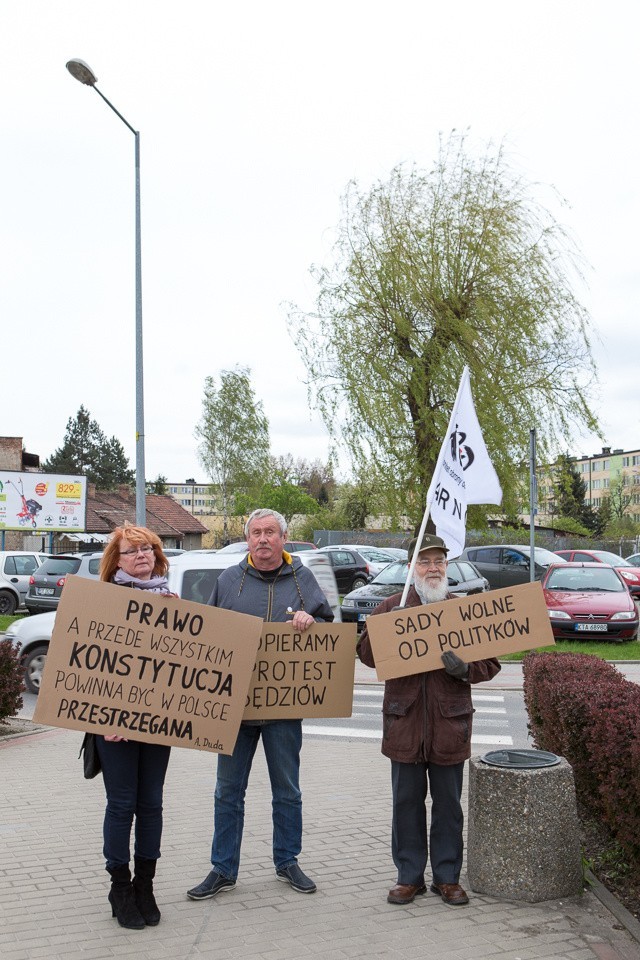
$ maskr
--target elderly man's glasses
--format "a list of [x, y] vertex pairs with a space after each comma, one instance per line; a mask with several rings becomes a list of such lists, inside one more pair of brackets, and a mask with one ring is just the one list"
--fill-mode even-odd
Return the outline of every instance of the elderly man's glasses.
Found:
[[426, 560], [418, 559], [415, 566], [424, 569], [434, 568], [439, 569], [444, 569], [446, 565], [446, 560], [442, 559], [434, 560]]
[[152, 545], [148, 544], [144, 544], [127, 550], [120, 551], [120, 556], [134, 556], [140, 552], [144, 554], [151, 553], [154, 549]]

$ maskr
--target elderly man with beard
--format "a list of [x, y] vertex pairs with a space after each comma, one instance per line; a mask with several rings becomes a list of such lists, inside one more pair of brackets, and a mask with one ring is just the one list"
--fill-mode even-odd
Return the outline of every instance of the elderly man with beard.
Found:
[[[387, 899], [391, 904], [407, 904], [426, 891], [424, 875], [430, 847], [432, 878], [430, 889], [449, 905], [465, 905], [469, 898], [459, 882], [463, 856], [463, 815], [461, 801], [464, 762], [471, 755], [472, 707], [470, 684], [489, 680], [500, 671], [498, 660], [489, 659], [467, 664], [450, 650], [441, 655], [445, 668], [385, 681], [382, 753], [391, 759], [393, 816], [392, 821], [392, 855], [397, 871], [397, 883], [389, 892]], [[426, 533], [419, 546], [413, 582], [405, 605], [409, 607], [452, 599], [448, 589], [446, 546], [442, 538]], [[375, 666], [366, 624], [356, 648], [361, 661], [371, 667]], [[401, 594], [397, 594], [380, 603], [373, 615], [389, 612], [400, 602]], [[428, 842], [426, 806], [427, 784], [432, 798], [431, 822]], [[410, 560], [417, 546], [415, 538], [408, 549]]]

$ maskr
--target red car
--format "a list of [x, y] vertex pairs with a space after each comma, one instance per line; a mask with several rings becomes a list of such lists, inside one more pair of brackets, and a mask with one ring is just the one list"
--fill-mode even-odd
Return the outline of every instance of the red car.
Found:
[[569, 562], [551, 566], [541, 582], [555, 640], [570, 639], [577, 640], [592, 634], [613, 641], [627, 641], [636, 640], [638, 635], [638, 611], [626, 585], [616, 569], [602, 563], [593, 562], [589, 563]]
[[622, 557], [608, 551], [598, 550], [559, 550], [554, 552], [568, 561], [595, 562], [607, 564], [617, 569], [623, 578], [634, 599], [640, 600], [640, 567], [635, 567]]

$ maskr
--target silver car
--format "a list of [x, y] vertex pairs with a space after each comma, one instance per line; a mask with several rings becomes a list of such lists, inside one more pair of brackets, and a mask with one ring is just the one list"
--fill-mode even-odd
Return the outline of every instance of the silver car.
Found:
[[0, 614], [12, 616], [16, 609], [24, 607], [25, 599], [31, 577], [48, 557], [44, 554], [33, 551], [15, 550], [17, 551], [0, 551]]

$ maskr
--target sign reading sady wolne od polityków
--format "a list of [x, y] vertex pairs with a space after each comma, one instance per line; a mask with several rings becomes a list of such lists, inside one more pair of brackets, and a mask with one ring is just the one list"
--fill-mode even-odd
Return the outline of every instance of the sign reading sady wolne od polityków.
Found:
[[308, 630], [300, 633], [292, 631], [290, 623], [269, 622], [264, 624], [244, 714], [244, 720], [269, 719], [296, 719], [316, 717], [350, 717], [352, 712], [357, 629], [355, 623], [350, 624], [317, 622]]
[[260, 618], [71, 575], [65, 584], [56, 617], [34, 718], [42, 723], [101, 734], [117, 734], [128, 739], [232, 754], [245, 705], [263, 624]]
[[368, 618], [367, 626], [379, 680], [385, 680], [443, 668], [442, 653], [451, 650], [467, 663], [533, 648], [555, 645], [540, 582], [535, 582], [508, 588], [393, 611]]

